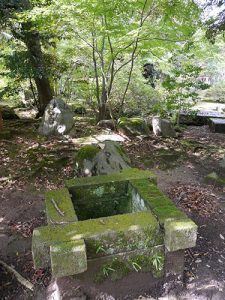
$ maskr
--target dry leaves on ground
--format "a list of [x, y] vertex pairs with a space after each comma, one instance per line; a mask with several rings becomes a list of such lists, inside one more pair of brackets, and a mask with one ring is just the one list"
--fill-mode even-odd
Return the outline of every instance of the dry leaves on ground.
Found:
[[11, 222], [9, 224], [10, 228], [14, 231], [21, 234], [23, 237], [27, 238], [32, 236], [32, 233], [34, 229], [35, 228], [42, 225], [44, 222], [45, 217], [40, 217], [42, 218], [34, 218], [26, 222], [19, 222], [15, 223]]
[[185, 185], [181, 185], [177, 186], [177, 185], [169, 189], [168, 193], [171, 199], [179, 206], [190, 212], [194, 212], [201, 216], [206, 217], [207, 217], [217, 212], [218, 206], [217, 199], [215, 195], [205, 188], [199, 187], [200, 186]]

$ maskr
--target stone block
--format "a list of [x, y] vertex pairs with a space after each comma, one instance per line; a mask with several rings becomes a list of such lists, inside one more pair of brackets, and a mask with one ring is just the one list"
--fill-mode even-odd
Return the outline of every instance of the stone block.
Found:
[[39, 229], [35, 229], [33, 232], [32, 241], [32, 254], [34, 266], [35, 269], [44, 268], [50, 266], [50, 260], [49, 245], [45, 243], [42, 242], [42, 238]]
[[164, 225], [165, 227], [165, 223], [169, 220], [173, 219], [174, 220], [185, 220], [186, 218], [187, 222], [189, 220], [185, 213], [184, 213], [173, 204], [171, 202], [171, 205], [161, 206], [154, 209], [153, 210], [154, 213], [157, 217], [159, 221], [162, 226]]
[[169, 251], [175, 251], [183, 249], [195, 247], [196, 243], [197, 235], [197, 226], [193, 221], [189, 219], [179, 220], [171, 220], [173, 219], [165, 221], [164, 226], [165, 232], [165, 236], [164, 240], [166, 249]]
[[45, 196], [46, 212], [48, 224], [62, 224], [70, 222], [74, 222], [77, 221], [77, 218], [69, 192], [66, 188], [62, 188], [64, 189], [55, 190], [46, 192]]
[[130, 180], [130, 188], [132, 193], [132, 197], [134, 212], [137, 206], [140, 210], [145, 210], [146, 208], [154, 213], [162, 226], [163, 226], [166, 220], [170, 219], [174, 219], [178, 220], [188, 218], [180, 209], [178, 209], [175, 205], [167, 196], [163, 194], [155, 184], [151, 182], [147, 179], [140, 179], [136, 180]]
[[176, 137], [176, 133], [174, 129], [170, 120], [160, 118], [160, 117], [155, 116], [154, 118], [153, 116], [152, 123], [153, 131], [156, 136], [169, 137]]
[[76, 240], [78, 241], [73, 241], [61, 243], [51, 246], [50, 247], [50, 252], [52, 272], [53, 276], [57, 278], [60, 277], [68, 276], [78, 274], [83, 272], [87, 270], [87, 262], [86, 249], [85, 244], [83, 240]]
[[172, 276], [178, 277], [181, 279], [183, 278], [184, 268], [184, 260], [185, 262], [184, 253], [185, 252], [184, 250], [180, 250], [172, 252], [170, 252], [167, 250], [165, 250], [165, 273], [166, 277], [174, 277]]
[[147, 170], [141, 170], [134, 168], [127, 168], [129, 169], [124, 169], [119, 173], [108, 175], [102, 175], [89, 177], [79, 178], [68, 180], [65, 182], [66, 186], [69, 190], [69, 191], [74, 188], [79, 187], [80, 189], [81, 185], [84, 189], [93, 185], [102, 185], [107, 183], [120, 182], [134, 180], [140, 179], [144, 179], [148, 178], [151, 182], [156, 182], [156, 178], [155, 174]]
[[32, 251], [34, 262], [36, 268], [45, 267], [49, 265], [49, 247], [60, 243], [84, 239], [86, 245], [88, 258], [111, 255], [121, 252], [131, 251], [138, 249], [146, 249], [161, 244], [163, 240], [162, 232], [160, 231], [160, 227], [156, 219], [152, 213], [148, 211], [130, 214], [126, 214], [103, 218], [70, 223], [63, 225], [40, 227], [33, 231], [32, 247]]
[[225, 133], [225, 116], [222, 120], [222, 118], [210, 118], [209, 126], [211, 131], [217, 133]]
[[38, 129], [39, 134], [46, 136], [57, 135], [63, 135], [69, 132], [72, 128], [74, 124], [74, 114], [70, 109], [68, 105], [61, 99], [57, 98], [53, 98], [49, 103], [45, 109], [44, 115], [43, 115], [41, 123]]
[[193, 111], [181, 111], [180, 114], [180, 124], [192, 125], [196, 125], [200, 126], [202, 125], [206, 125], [209, 123], [209, 119], [212, 118], [216, 118], [220, 119], [225, 118], [225, 114], [223, 113], [218, 112], [214, 111], [199, 111], [196, 113]]
[[121, 117], [118, 121], [118, 128], [123, 132], [126, 134], [137, 135], [141, 135], [148, 136], [150, 133], [149, 127], [147, 125], [144, 119], [142, 118], [134, 117], [136, 118], [131, 118]]
[[[130, 189], [133, 197], [132, 197], [134, 202], [137, 202], [138, 198], [143, 200], [144, 202], [145, 207], [152, 210], [157, 207], [167, 206], [173, 204], [171, 200], [166, 197], [159, 189], [156, 184], [151, 182], [147, 179], [136, 179], [130, 181]], [[136, 197], [133, 196], [136, 194]]]

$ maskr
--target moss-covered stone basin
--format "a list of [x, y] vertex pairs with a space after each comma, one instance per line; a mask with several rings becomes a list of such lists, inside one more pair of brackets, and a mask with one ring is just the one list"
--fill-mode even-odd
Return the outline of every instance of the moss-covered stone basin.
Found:
[[[53, 276], [59, 277], [83, 273], [88, 270], [88, 262], [94, 260], [100, 263], [95, 277], [97, 281], [109, 278], [119, 279], [122, 274], [134, 271], [138, 272], [147, 271], [152, 273], [154, 277], [163, 276], [164, 270], [165, 252], [170, 251], [178, 251], [195, 245], [197, 233], [197, 226], [182, 212], [157, 188], [155, 175], [150, 172], [133, 169], [126, 169], [117, 174], [73, 179], [66, 182], [66, 188], [59, 190], [46, 192], [46, 211], [48, 222], [48, 226], [38, 228], [33, 231], [32, 250], [35, 268], [44, 268], [51, 265]], [[115, 270], [118, 265], [124, 265], [124, 270], [121, 274], [121, 268]], [[173, 238], [176, 242], [173, 248]]]

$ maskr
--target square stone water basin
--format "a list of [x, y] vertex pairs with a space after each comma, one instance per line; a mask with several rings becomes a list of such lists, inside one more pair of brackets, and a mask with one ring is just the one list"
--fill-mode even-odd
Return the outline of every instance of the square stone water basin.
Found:
[[[157, 188], [155, 175], [150, 172], [130, 168], [116, 174], [72, 179], [67, 181], [64, 189], [46, 192], [46, 211], [48, 226], [36, 228], [33, 233], [32, 250], [35, 268], [44, 268], [51, 265], [53, 276], [60, 277], [84, 273], [88, 268], [89, 262], [96, 261], [98, 266], [95, 276], [95, 280], [103, 280], [110, 276], [117, 280], [133, 271], [149, 271], [156, 277], [162, 277], [164, 273], [165, 252], [173, 252], [195, 246], [197, 234], [197, 226], [182, 212]], [[121, 276], [121, 266], [123, 266], [123, 271]]]

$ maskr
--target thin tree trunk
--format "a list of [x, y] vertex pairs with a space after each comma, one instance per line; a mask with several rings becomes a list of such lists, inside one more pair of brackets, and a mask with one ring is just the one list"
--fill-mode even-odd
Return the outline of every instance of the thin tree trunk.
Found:
[[38, 101], [35, 94], [35, 90], [33, 84], [32, 79], [33, 78], [29, 77], [30, 86], [32, 93], [34, 101], [36, 107], [38, 107]]
[[100, 90], [100, 88], [99, 79], [97, 63], [96, 53], [96, 49], [97, 47], [95, 38], [93, 32], [92, 33], [92, 54], [94, 69], [95, 75], [96, 91], [96, 95], [98, 106], [98, 113], [97, 111], [96, 116], [97, 122], [101, 120], [101, 118], [104, 114], [105, 107], [101, 108]]
[[106, 118], [106, 114], [107, 108], [106, 104], [107, 102], [107, 92], [106, 90], [102, 88], [102, 93], [98, 109], [99, 110], [98, 117], [98, 121], [103, 120]]

